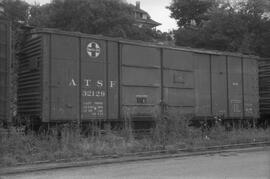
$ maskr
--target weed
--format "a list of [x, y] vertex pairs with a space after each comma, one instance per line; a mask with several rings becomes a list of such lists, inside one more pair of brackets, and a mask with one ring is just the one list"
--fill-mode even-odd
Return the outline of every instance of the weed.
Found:
[[[165, 114], [161, 116], [157, 116], [156, 122], [156, 126], [152, 129], [150, 134], [142, 138], [138, 139], [134, 137], [129, 124], [120, 131], [108, 131], [102, 135], [93, 135], [89, 136], [81, 135], [79, 129], [68, 126], [64, 126], [62, 129], [62, 137], [59, 138], [56, 131], [52, 130], [50, 133], [38, 135], [34, 133], [29, 133], [26, 135], [19, 133], [14, 129], [10, 129], [7, 133], [0, 133], [0, 167], [15, 165], [19, 163], [32, 163], [38, 161], [52, 161], [62, 159], [72, 160], [74, 158], [90, 159], [94, 156], [99, 155], [110, 155], [115, 154], [120, 155], [126, 153], [130, 153], [165, 149], [173, 153], [178, 149], [182, 148], [191, 149], [195, 147], [211, 146], [215, 145], [232, 144], [270, 140], [270, 129], [262, 129], [250, 128], [234, 129], [230, 131], [225, 130], [224, 126], [220, 125], [216, 125], [204, 133], [200, 128], [196, 128], [189, 126], [190, 117], [185, 115], [173, 115]], [[130, 120], [128, 116], [127, 118], [128, 122]]]

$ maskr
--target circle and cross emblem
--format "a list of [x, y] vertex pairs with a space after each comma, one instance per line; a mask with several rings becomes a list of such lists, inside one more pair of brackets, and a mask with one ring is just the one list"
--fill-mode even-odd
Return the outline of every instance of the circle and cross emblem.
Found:
[[89, 56], [93, 58], [97, 58], [100, 54], [101, 53], [101, 49], [99, 45], [95, 42], [92, 42], [88, 44], [87, 48], [87, 52]]

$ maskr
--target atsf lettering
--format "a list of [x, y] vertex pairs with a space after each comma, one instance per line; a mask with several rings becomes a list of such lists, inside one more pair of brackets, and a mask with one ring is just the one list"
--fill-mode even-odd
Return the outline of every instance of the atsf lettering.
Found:
[[[98, 80], [94, 81], [90, 79], [84, 79], [82, 82], [82, 86], [87, 87], [93, 88], [94, 87], [101, 88], [105, 86], [105, 82], [102, 80]], [[108, 87], [110, 88], [114, 88], [116, 86], [117, 82], [115, 81], [108, 81]], [[70, 83], [69, 81], [69, 86], [73, 86], [75, 87], [79, 85], [78, 82], [75, 81], [77, 80], [71, 79]]]
[[[86, 87], [90, 89], [82, 90], [81, 95], [84, 97], [94, 97], [101, 98], [106, 96], [106, 91], [104, 90], [105, 84], [106, 83], [102, 80], [98, 80], [94, 81], [90, 79], [84, 79], [81, 85], [84, 87]], [[73, 79], [71, 79], [70, 83], [69, 81], [69, 86], [72, 87], [76, 87], [80, 84]], [[110, 88], [114, 88], [116, 85], [116, 81], [108, 81], [108, 87]]]

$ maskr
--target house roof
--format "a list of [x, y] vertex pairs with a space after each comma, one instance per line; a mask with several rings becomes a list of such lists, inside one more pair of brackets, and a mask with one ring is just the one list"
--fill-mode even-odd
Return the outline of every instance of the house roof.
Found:
[[149, 16], [151, 15], [147, 14], [149, 13], [145, 11], [140, 8], [140, 9], [133, 5], [132, 6], [134, 7], [134, 11], [141, 13], [146, 14]]
[[145, 14], [147, 15], [147, 19], [140, 18], [136, 18], [136, 21], [141, 23], [153, 25], [151, 26], [158, 26], [162, 24], [158, 22], [157, 22], [152, 19], [151, 18], [151, 17], [148, 12], [147, 12], [139, 7], [139, 8], [132, 4], [130, 5], [133, 7], [133, 11], [139, 13]]
[[156, 26], [158, 26], [162, 24], [151, 19], [136, 19], [137, 23], [138, 22], [149, 24]]

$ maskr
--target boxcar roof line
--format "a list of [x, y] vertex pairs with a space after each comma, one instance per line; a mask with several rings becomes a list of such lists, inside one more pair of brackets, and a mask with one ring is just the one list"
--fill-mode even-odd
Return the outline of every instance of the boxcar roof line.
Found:
[[99, 40], [108, 40], [122, 43], [140, 46], [145, 46], [157, 48], [161, 48], [175, 50], [191, 52], [198, 53], [213, 55], [223, 55], [241, 57], [246, 58], [259, 59], [259, 57], [258, 56], [250, 55], [246, 55], [239, 53], [235, 52], [231, 52], [214, 50], [198, 49], [189, 47], [175, 46], [177, 47], [168, 46], [157, 44], [151, 42], [147, 42], [136, 40], [131, 40], [120, 38], [106, 37], [102, 35], [97, 35], [89, 34], [78, 32], [73, 32], [65, 31], [57, 29], [49, 28], [36, 28], [32, 30], [31, 30], [30, 34], [34, 34], [43, 33], [53, 34], [71, 36], [85, 38], [93, 38]]

